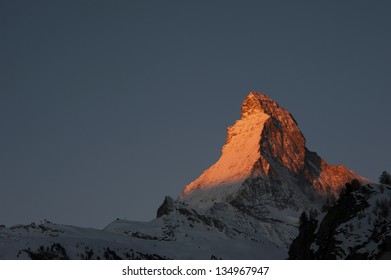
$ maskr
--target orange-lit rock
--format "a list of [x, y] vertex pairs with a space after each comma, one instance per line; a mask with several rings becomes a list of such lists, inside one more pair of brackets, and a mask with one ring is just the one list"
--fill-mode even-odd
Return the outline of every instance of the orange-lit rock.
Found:
[[243, 186], [244, 182], [248, 185], [250, 180], [255, 181], [260, 180], [264, 182], [271, 181], [279, 182], [284, 185], [294, 185], [304, 188], [312, 187], [319, 193], [329, 192], [336, 193], [341, 186], [355, 178], [364, 181], [366, 180], [343, 166], [333, 166], [328, 164], [314, 152], [309, 151], [306, 147], [306, 141], [296, 122], [290, 113], [264, 94], [251, 92], [245, 99], [242, 105], [241, 119], [232, 126], [228, 128], [226, 142], [222, 149], [222, 154], [218, 161], [208, 169], [198, 178], [185, 187], [179, 199], [198, 206], [208, 205], [212, 202], [220, 202], [232, 199]]

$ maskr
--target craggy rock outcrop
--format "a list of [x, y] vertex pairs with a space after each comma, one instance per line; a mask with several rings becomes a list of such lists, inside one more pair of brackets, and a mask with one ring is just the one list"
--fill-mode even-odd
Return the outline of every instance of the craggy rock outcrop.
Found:
[[157, 213], [157, 218], [159, 218], [163, 216], [163, 215], [167, 215], [174, 210], [174, 199], [169, 196], [166, 196], [164, 201], [160, 207], [158, 208]]

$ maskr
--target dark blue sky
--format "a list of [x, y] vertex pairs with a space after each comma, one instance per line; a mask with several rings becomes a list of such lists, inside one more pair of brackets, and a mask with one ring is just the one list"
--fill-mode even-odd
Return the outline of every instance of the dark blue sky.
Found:
[[391, 169], [390, 143], [391, 99], [391, 5], [389, 1], [13, 1], [0, 1], [0, 224], [26, 223], [46, 218], [55, 222], [96, 227], [102, 227], [117, 217], [138, 220], [151, 220], [166, 194], [176, 197], [187, 184], [218, 159], [226, 134], [226, 128], [239, 118], [241, 103], [249, 91], [265, 92], [293, 114], [307, 139], [307, 145], [330, 163], [343, 164], [364, 176], [376, 180], [381, 171]]

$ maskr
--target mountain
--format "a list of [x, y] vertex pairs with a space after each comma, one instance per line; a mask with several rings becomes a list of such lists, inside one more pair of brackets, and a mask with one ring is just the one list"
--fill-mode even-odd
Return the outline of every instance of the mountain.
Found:
[[157, 218], [149, 222], [135, 222], [123, 220], [115, 220], [102, 230], [86, 229], [48, 223], [15, 226], [8, 228], [0, 228], [0, 258], [54, 258], [175, 259], [208, 259], [212, 258], [235, 259], [286, 259], [293, 240], [301, 235], [299, 218], [303, 211], [310, 213], [312, 218], [318, 215], [327, 203], [331, 205], [330, 201], [344, 190], [345, 183], [355, 180], [364, 184], [369, 181], [341, 165], [335, 166], [328, 164], [319, 156], [306, 148], [306, 141], [296, 122], [290, 113], [264, 94], [252, 92], [244, 99], [241, 109], [241, 118], [232, 126], [228, 128], [227, 138], [220, 159], [185, 188], [176, 200], [167, 196], [157, 211]]
[[251, 92], [245, 99], [242, 105], [241, 118], [232, 126], [228, 128], [227, 138], [220, 158], [217, 162], [183, 190], [180, 200], [201, 208], [208, 207], [212, 203], [224, 201], [238, 191], [246, 181], [257, 180], [278, 183], [294, 184], [303, 188], [310, 187], [319, 193], [331, 192], [336, 194], [341, 186], [355, 178], [363, 179], [342, 165], [336, 166], [329, 165], [315, 153], [308, 150], [305, 145], [306, 141], [295, 120], [291, 114], [267, 96], [263, 94]]
[[263, 94], [251, 92], [245, 99], [241, 108], [241, 119], [228, 129], [227, 138], [219, 160], [185, 188], [179, 197], [179, 201], [186, 203], [198, 211], [210, 215], [221, 215], [232, 212], [237, 214], [230, 216], [225, 216], [225, 221], [229, 220], [230, 224], [241, 224], [243, 220], [248, 222], [243, 231], [254, 233], [254, 238], [265, 237], [275, 244], [284, 249], [288, 248], [292, 240], [297, 234], [297, 227], [298, 219], [302, 211], [312, 209], [319, 211], [326, 198], [332, 195], [337, 195], [341, 187], [352, 180], [357, 179], [363, 182], [368, 181], [341, 165], [337, 166], [329, 165], [320, 157], [306, 148], [306, 141], [295, 120], [291, 114], [267, 96]]

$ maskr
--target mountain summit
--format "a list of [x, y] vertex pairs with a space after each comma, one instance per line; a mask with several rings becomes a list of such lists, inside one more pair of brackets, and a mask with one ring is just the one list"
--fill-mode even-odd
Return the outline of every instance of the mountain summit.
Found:
[[266, 182], [279, 185], [293, 185], [310, 194], [313, 190], [317, 193], [337, 193], [340, 187], [353, 179], [366, 180], [341, 165], [335, 166], [327, 164], [324, 160], [315, 153], [310, 151], [306, 147], [306, 141], [295, 120], [291, 114], [266, 95], [261, 93], [251, 92], [244, 100], [241, 109], [241, 117], [233, 126], [229, 127], [225, 144], [222, 149], [222, 153], [220, 159], [193, 182], [186, 186], [179, 198], [191, 205], [202, 208], [209, 207], [211, 203], [222, 202], [233, 199], [244, 185], [255, 185], [250, 182]]

